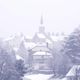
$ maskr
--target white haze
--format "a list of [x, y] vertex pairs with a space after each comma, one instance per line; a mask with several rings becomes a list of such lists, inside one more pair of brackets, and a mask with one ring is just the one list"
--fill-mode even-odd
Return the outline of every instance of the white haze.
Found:
[[68, 34], [74, 30], [75, 28], [79, 26], [80, 22], [80, 0], [0, 0], [0, 37], [6, 37], [16, 33], [22, 32], [25, 35], [33, 35], [37, 30], [38, 32], [38, 29], [40, 25], [40, 18], [42, 14], [43, 16], [44, 21], [44, 25], [45, 27], [47, 32], [64, 32]]

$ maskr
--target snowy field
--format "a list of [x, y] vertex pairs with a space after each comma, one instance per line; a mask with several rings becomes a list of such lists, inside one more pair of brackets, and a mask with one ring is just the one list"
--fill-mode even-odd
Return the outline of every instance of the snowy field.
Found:
[[52, 75], [39, 74], [35, 74], [29, 75], [26, 74], [23, 79], [24, 80], [48, 80]]

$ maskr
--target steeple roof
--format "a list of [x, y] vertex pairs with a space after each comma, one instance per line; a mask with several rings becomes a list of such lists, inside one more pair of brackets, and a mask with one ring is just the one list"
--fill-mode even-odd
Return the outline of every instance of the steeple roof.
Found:
[[40, 24], [43, 25], [43, 16], [41, 16], [41, 19]]

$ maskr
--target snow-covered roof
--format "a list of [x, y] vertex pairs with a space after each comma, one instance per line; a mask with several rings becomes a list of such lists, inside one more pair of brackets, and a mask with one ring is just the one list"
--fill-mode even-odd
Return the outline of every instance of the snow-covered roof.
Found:
[[46, 39], [46, 42], [51, 44], [52, 42], [48, 39]]
[[45, 39], [46, 38], [44, 34], [40, 33], [37, 33], [37, 36], [40, 38], [44, 38]]
[[28, 36], [27, 34], [26, 38], [28, 39], [32, 39], [32, 36]]
[[36, 44], [32, 42], [24, 42], [25, 47], [28, 49], [28, 48], [32, 48], [36, 46]]
[[61, 79], [63, 80], [67, 80], [66, 76], [65, 78]]
[[79, 69], [80, 67], [80, 65], [74, 65], [67, 74], [66, 76], [75, 76], [76, 74], [76, 69]]
[[51, 37], [53, 41], [63, 40], [64, 38], [64, 36], [51, 36]]
[[44, 55], [51, 56], [51, 53], [43, 52], [37, 52], [32, 55]]
[[45, 52], [43, 51], [48, 52], [51, 50], [47, 47], [45, 46], [44, 46], [36, 46], [32, 48], [32, 51], [40, 51]]
[[18, 60], [22, 59], [23, 61], [23, 58], [17, 54], [16, 55], [16, 59]]
[[41, 43], [43, 42], [38, 42], [40, 43], [36, 43], [36, 45], [41, 46], [46, 46], [46, 43], [45, 42]]
[[12, 48], [15, 50], [13, 51], [18, 51], [19, 48], [17, 47]]
[[23, 40], [24, 39], [24, 35], [21, 33], [17, 33], [15, 34], [10, 36], [3, 40], [5, 41], [9, 41], [15, 39], [13, 40], [19, 39]]
[[14, 37], [15, 36], [10, 36], [6, 38], [5, 37], [4, 41], [8, 41], [13, 39]]

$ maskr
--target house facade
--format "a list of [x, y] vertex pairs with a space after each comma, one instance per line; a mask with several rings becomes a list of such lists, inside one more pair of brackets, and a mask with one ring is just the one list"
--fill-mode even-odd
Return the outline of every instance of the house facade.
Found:
[[[53, 55], [51, 51], [48, 47], [44, 46], [37, 46], [33, 48], [32, 49], [31, 51], [32, 53], [29, 59], [31, 58], [31, 60], [28, 61], [31, 61], [31, 65], [29, 66], [31, 66], [33, 71], [36, 72], [49, 72], [47, 73], [52, 72], [53, 72], [53, 66], [52, 68], [53, 59]], [[32, 58], [31, 57], [32, 55]]]

